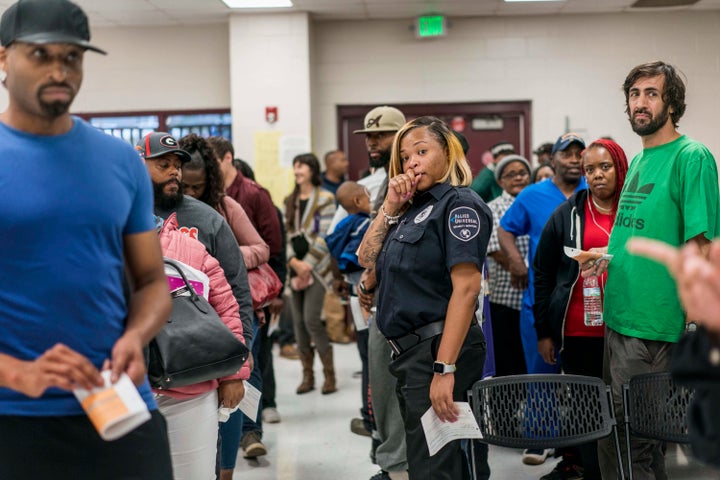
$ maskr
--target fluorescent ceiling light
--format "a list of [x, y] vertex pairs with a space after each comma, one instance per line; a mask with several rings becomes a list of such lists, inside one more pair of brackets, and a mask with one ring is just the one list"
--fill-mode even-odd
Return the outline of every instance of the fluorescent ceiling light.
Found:
[[222, 0], [227, 6], [234, 9], [253, 8], [286, 8], [294, 6], [291, 0]]

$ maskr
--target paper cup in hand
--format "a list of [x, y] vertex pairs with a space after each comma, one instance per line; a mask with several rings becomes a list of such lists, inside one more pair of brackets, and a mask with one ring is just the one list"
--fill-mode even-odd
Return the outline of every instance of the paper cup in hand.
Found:
[[104, 387], [97, 387], [89, 391], [81, 388], [75, 389], [73, 392], [101, 437], [107, 441], [118, 439], [131, 431], [151, 418], [150, 414], [145, 403], [140, 396], [135, 386], [124, 372], [117, 383], [111, 384], [110, 380], [111, 370], [104, 370], [101, 374], [105, 382]]

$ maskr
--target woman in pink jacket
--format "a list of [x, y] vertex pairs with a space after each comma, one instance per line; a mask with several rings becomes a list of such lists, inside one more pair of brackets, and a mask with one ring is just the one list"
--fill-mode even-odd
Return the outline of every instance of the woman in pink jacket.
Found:
[[207, 204], [219, 212], [225, 219], [230, 226], [239, 245], [248, 270], [255, 268], [269, 260], [269, 247], [262, 239], [254, 227], [242, 206], [232, 198], [224, 194], [224, 184], [221, 173], [213, 152], [205, 139], [195, 134], [190, 134], [178, 140], [181, 148], [191, 154], [191, 161], [183, 164], [182, 173], [183, 190], [185, 194], [195, 198]]
[[[159, 409], [166, 419], [175, 480], [211, 480], [215, 478], [216, 449], [218, 436], [218, 406], [233, 408], [241, 401], [244, 395], [243, 381], [249, 378], [250, 372], [247, 362], [235, 375], [172, 389], [154, 389]], [[179, 232], [175, 212], [160, 226], [159, 239], [164, 256], [183, 263], [206, 274], [209, 279], [208, 301], [231, 331], [244, 343], [242, 324], [239, 315], [239, 308], [231, 289], [217, 260], [208, 253], [202, 243]]]

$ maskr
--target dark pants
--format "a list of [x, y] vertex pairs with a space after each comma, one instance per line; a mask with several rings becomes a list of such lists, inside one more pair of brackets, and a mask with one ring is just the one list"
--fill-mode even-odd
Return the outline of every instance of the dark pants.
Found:
[[282, 346], [295, 343], [295, 338], [293, 321], [292, 312], [290, 304], [290, 297], [286, 296], [283, 297], [284, 305], [278, 321], [279, 321], [279, 325], [274, 334], [276, 337], [279, 345]]
[[[564, 348], [561, 354], [561, 364], [564, 373], [597, 377], [602, 379], [604, 342], [604, 337], [564, 337]], [[593, 441], [570, 450], [571, 455], [576, 454], [580, 456], [580, 463], [584, 469], [584, 480], [601, 480], [601, 476], [598, 458], [597, 442]]]
[[[606, 326], [603, 373], [605, 381], [611, 388], [621, 446], [625, 445], [624, 425], [622, 420], [624, 415], [622, 400], [622, 385], [629, 382], [633, 376], [641, 374], [668, 371], [674, 344], [660, 341], [655, 341], [626, 336]], [[668, 478], [665, 469], [665, 460], [664, 445], [659, 441], [632, 436], [630, 440], [631, 446], [633, 475], [636, 480], [664, 480]], [[603, 478], [615, 478], [618, 466], [611, 437], [598, 440], [598, 452]], [[627, 461], [623, 458], [623, 464]]]
[[277, 408], [275, 399], [276, 393], [276, 386], [273, 361], [272, 348], [273, 344], [272, 340], [268, 335], [270, 315], [266, 309], [266, 322], [258, 331], [259, 350], [258, 355], [255, 360], [262, 376], [262, 386], [261, 409], [268, 408]]
[[503, 376], [521, 374], [526, 374], [527, 370], [521, 336], [520, 327], [520, 310], [516, 310], [507, 306], [490, 302], [490, 309], [493, 338], [495, 348], [494, 352], [496, 373], [495, 376]]
[[99, 478], [110, 480], [173, 480], [173, 475], [165, 420], [158, 411], [151, 411], [152, 419], [118, 440], [108, 442], [101, 439], [86, 416], [42, 417], [0, 416], [0, 479], [5, 480], [45, 479], [62, 480], [95, 480]]
[[[262, 438], [261, 413], [259, 408], [258, 413], [257, 423], [245, 415], [241, 410], [237, 410], [230, 415], [229, 419], [225, 422], [220, 424], [219, 431], [220, 445], [218, 459], [220, 469], [234, 469], [236, 464], [236, 459], [241, 440], [244, 435], [251, 431], [256, 431]], [[254, 333], [251, 348], [252, 355], [255, 359], [255, 366], [248, 381], [252, 385], [262, 391], [262, 378], [257, 363], [260, 342], [258, 337], [259, 333], [257, 318], [253, 321]]]
[[[259, 359], [261, 356], [260, 350], [261, 350], [262, 337], [261, 330], [258, 326], [258, 320], [256, 316], [253, 322], [254, 330], [254, 334], [252, 344], [252, 354], [255, 360], [255, 365], [248, 381], [248, 383], [263, 392], [263, 381], [262, 368]], [[250, 432], [257, 432], [262, 438], [262, 421], [261, 410], [259, 407], [257, 418], [251, 419], [243, 413], [242, 420], [241, 438]]]
[[369, 380], [368, 347], [369, 331], [366, 329], [357, 332], [357, 346], [362, 365], [361, 370], [361, 390], [362, 406], [360, 412], [366, 429], [371, 432], [374, 430], [374, 420], [372, 416], [372, 408], [370, 399]]
[[[449, 480], [470, 479], [469, 463], [461, 441], [451, 441], [432, 457], [430, 457], [420, 417], [431, 407], [429, 392], [433, 374], [432, 367], [436, 357], [441, 337], [440, 335], [415, 345], [393, 360], [390, 365], [390, 371], [397, 379], [397, 393], [405, 426], [409, 475], [412, 480], [428, 479], [437, 480], [445, 479]], [[454, 374], [455, 379], [453, 395], [455, 401], [467, 401], [466, 393], [476, 381], [481, 379], [486, 352], [485, 340], [481, 328], [474, 322], [469, 330], [456, 362], [457, 370]], [[477, 441], [477, 448], [482, 448]]]

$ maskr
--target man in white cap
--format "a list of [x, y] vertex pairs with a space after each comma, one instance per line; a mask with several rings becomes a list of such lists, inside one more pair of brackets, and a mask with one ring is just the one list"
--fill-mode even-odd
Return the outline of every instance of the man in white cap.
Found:
[[[0, 292], [0, 317], [2, 321], [0, 352], [0, 478], [7, 480], [26, 478], [47, 478], [67, 480], [122, 479], [171, 480], [172, 474], [165, 422], [157, 408], [145, 374], [143, 348], [166, 323], [172, 305], [152, 213], [153, 193], [146, 169], [135, 151], [123, 141], [104, 134], [68, 112], [82, 81], [85, 50], [105, 53], [91, 44], [87, 16], [78, 6], [66, 0], [22, 0], [8, 7], [0, 21], [0, 80], [10, 94], [8, 108], [0, 114], [0, 156], [5, 164], [0, 173], [4, 201], [0, 203], [0, 250], [0, 271], [6, 279]], [[72, 391], [104, 386], [100, 370], [108, 370], [111, 383], [126, 375], [134, 382], [152, 418], [123, 437], [108, 443], [100, 437]]]

